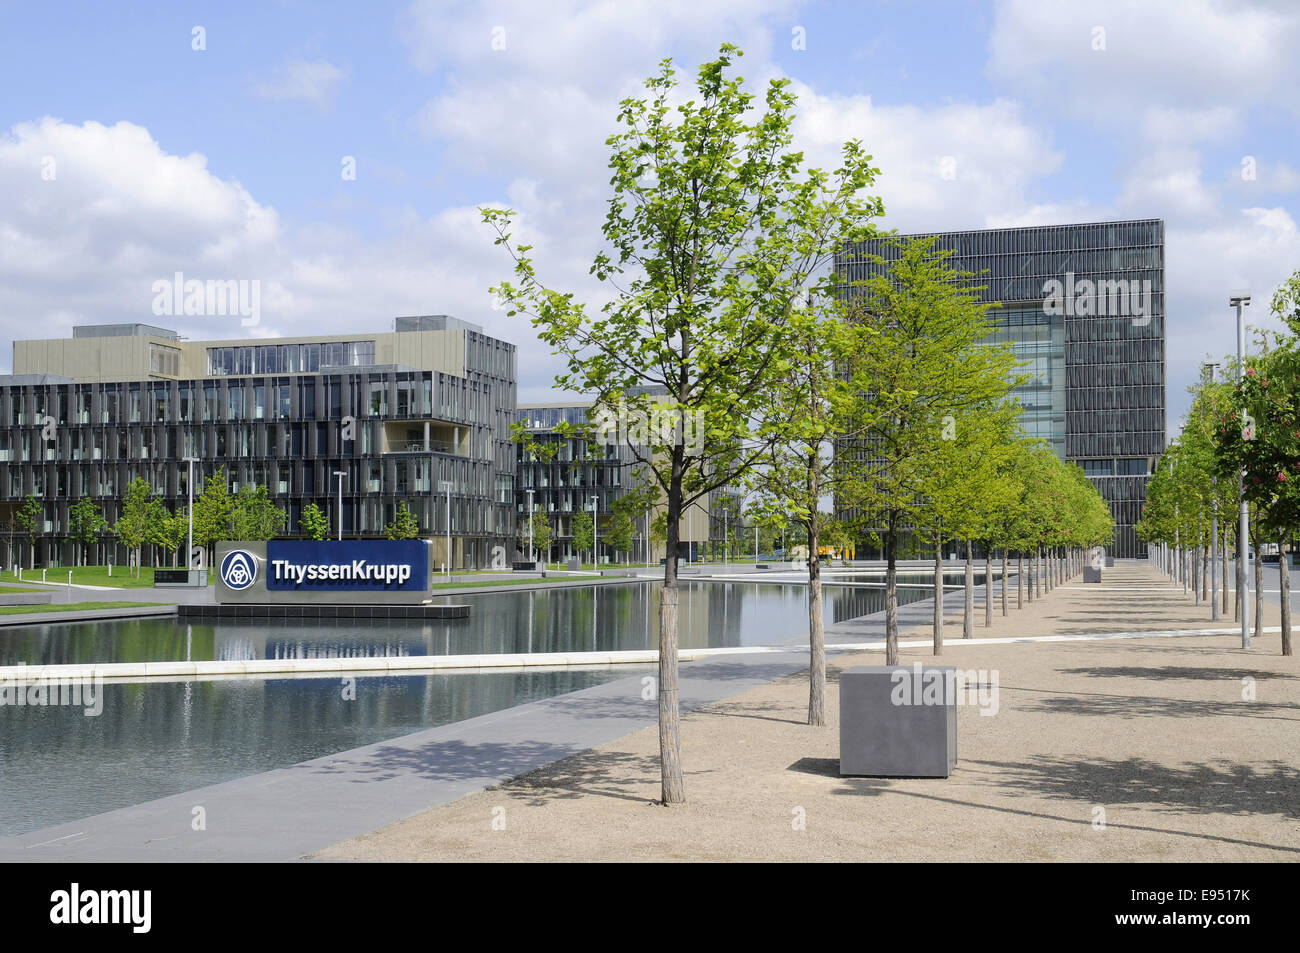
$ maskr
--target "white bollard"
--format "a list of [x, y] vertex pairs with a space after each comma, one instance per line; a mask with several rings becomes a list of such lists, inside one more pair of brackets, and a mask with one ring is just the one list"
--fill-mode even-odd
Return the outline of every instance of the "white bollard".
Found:
[[47, 569], [43, 568], [42, 571], [42, 583], [46, 583], [46, 577]]

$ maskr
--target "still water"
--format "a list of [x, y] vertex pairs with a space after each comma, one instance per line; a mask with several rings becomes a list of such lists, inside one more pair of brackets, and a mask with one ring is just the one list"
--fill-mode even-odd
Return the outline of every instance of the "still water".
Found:
[[[653, 648], [658, 642], [658, 583], [481, 594], [447, 598], [472, 605], [469, 619], [430, 622], [406, 620], [346, 620], [182, 622], [154, 618], [23, 627], [0, 631], [0, 665], [195, 660], [224, 660], [629, 650]], [[802, 642], [807, 638], [806, 586], [693, 582], [681, 586], [679, 617], [681, 646], [691, 648]], [[824, 615], [827, 622], [842, 621], [884, 609], [883, 589], [861, 587], [826, 587]], [[900, 604], [926, 597], [929, 591], [919, 587], [899, 589]]]
[[[81, 708], [0, 706], [0, 835], [32, 830], [562, 694], [641, 672], [640, 666], [592, 670], [357, 677], [354, 698], [346, 698], [340, 677], [104, 684], [102, 713], [88, 718]], [[455, 596], [473, 607], [470, 619], [431, 623], [404, 621], [225, 622], [201, 625], [146, 619], [0, 629], [0, 665], [135, 661], [499, 653], [639, 649], [657, 645], [657, 583]], [[683, 647], [710, 647], [806, 641], [806, 586], [684, 581], [679, 605]], [[826, 621], [841, 621], [882, 610], [885, 596], [880, 588], [826, 588]], [[899, 591], [901, 603], [924, 599], [929, 592], [920, 586]]]

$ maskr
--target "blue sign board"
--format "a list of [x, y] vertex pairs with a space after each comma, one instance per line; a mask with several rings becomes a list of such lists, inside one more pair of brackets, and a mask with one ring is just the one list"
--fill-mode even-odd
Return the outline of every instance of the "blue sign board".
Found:
[[[429, 587], [429, 569], [428, 544], [422, 540], [353, 540], [343, 541], [271, 540], [266, 543], [265, 584], [267, 591], [307, 592], [312, 591], [368, 591], [372, 592], [427, 591]], [[227, 555], [227, 561], [239, 551]]]

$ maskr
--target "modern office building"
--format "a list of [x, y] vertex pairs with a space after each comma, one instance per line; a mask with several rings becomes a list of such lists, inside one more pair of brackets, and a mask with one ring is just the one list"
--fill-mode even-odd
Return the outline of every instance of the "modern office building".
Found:
[[[977, 274], [982, 300], [997, 305], [989, 314], [996, 329], [989, 340], [1009, 343], [1032, 378], [1012, 392], [1023, 407], [1022, 424], [1026, 434], [1044, 439], [1064, 460], [1078, 463], [1110, 505], [1117, 527], [1111, 554], [1120, 557], [1145, 557], [1146, 547], [1135, 535], [1150, 474], [1165, 446], [1166, 319], [1164, 285], [1164, 225], [1160, 219], [938, 233], [938, 247], [952, 250], [952, 267]], [[898, 253], [882, 238], [849, 248], [837, 257], [837, 272], [850, 282], [883, 270], [870, 256], [888, 259]], [[848, 297], [861, 293], [861, 288], [845, 287]]]
[[[662, 542], [656, 543], [647, 533], [662, 507], [649, 509], [633, 517], [636, 525], [633, 551], [629, 554], [614, 553], [601, 537], [601, 531], [613, 512], [614, 502], [642, 486], [642, 467], [626, 446], [608, 442], [592, 448], [586, 438], [567, 436], [554, 431], [562, 422], [579, 427], [586, 424], [593, 401], [521, 404], [516, 416], [536, 442], [556, 445], [549, 458], [518, 443], [516, 502], [519, 521], [525, 521], [529, 511], [545, 513], [552, 530], [551, 558], [558, 559], [573, 555], [571, 519], [583, 510], [591, 512], [594, 503], [601, 561], [617, 561], [627, 555], [639, 561], [655, 562], [664, 555]], [[708, 542], [722, 540], [723, 522], [718, 507], [722, 491], [711, 495], [709, 505], [698, 502], [688, 507], [679, 525], [682, 558], [697, 559]]]
[[[508, 560], [514, 532], [515, 449], [509, 438], [515, 415], [516, 347], [484, 334], [479, 326], [444, 315], [397, 318], [392, 332], [259, 340], [189, 341], [169, 330], [142, 324], [75, 327], [72, 338], [13, 342], [13, 374], [0, 377], [0, 532], [14, 561], [14, 544], [26, 540], [16, 516], [25, 498], [33, 495], [44, 508], [36, 564], [70, 564], [76, 557], [69, 536], [69, 506], [85, 496], [97, 501], [110, 524], [118, 519], [123, 491], [137, 477], [145, 478], [173, 512], [187, 503], [187, 457], [198, 458], [195, 492], [222, 466], [233, 492], [246, 484], [263, 485], [287, 517], [285, 535], [298, 535], [302, 507], [314, 502], [329, 514], [332, 534], [338, 531], [340, 477], [344, 537], [380, 537], [403, 501], [433, 541], [435, 564], [446, 561], [449, 517], [453, 568], [490, 566], [497, 546]], [[126, 551], [99, 551], [120, 563]]]

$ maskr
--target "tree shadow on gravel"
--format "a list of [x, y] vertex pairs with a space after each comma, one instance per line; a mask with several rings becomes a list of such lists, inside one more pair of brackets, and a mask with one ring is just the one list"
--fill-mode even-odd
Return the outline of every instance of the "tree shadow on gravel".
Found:
[[1201, 764], [1165, 765], [1141, 759], [1065, 758], [1039, 756], [1024, 762], [967, 761], [965, 766], [988, 772], [985, 782], [1011, 792], [1057, 800], [1069, 800], [1103, 805], [1152, 804], [1165, 811], [1231, 814], [1235, 815], [1266, 814], [1300, 818], [1300, 773], [1291, 765], [1277, 760], [1250, 765], [1224, 760]]
[[541, 806], [556, 800], [571, 800], [589, 795], [651, 804], [654, 799], [633, 791], [653, 790], [657, 795], [660, 778], [658, 757], [637, 755], [625, 752], [603, 752], [587, 751], [521, 776], [492, 789], [523, 800], [530, 806]]
[[1253, 669], [1234, 670], [1229, 668], [1182, 666], [1148, 667], [1138, 666], [1092, 666], [1057, 670], [1062, 674], [1106, 678], [1140, 678], [1158, 680], [1238, 680], [1244, 677], [1250, 677], [1258, 680], [1275, 679], [1294, 679], [1298, 676], [1286, 673]]
[[[1028, 704], [1017, 703], [1016, 709], [1021, 712], [1129, 718], [1162, 717], [1176, 718], [1189, 717], [1221, 717], [1226, 716], [1300, 722], [1300, 705], [1294, 704], [1239, 700], [1227, 701], [1148, 697], [1126, 694], [1078, 693], [1039, 698]], [[1004, 691], [1050, 694], [1058, 690], [1035, 689], [1013, 686], [1003, 686]]]

